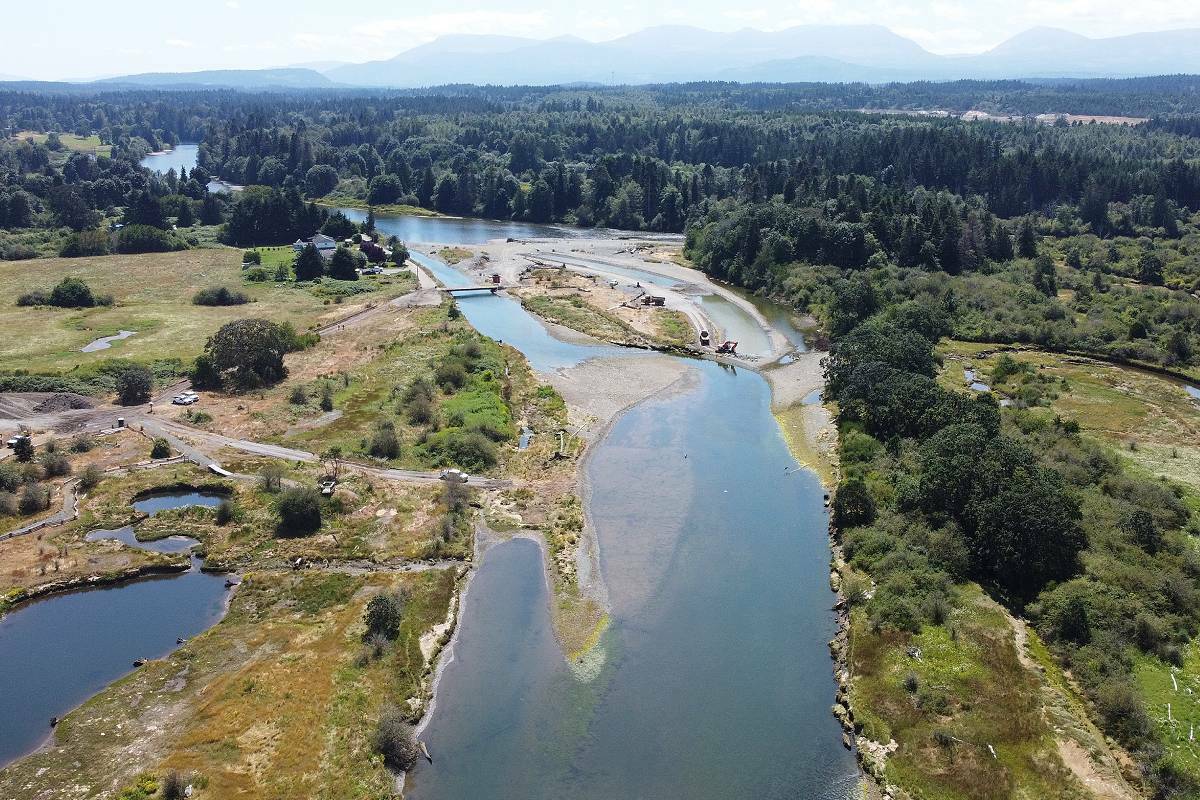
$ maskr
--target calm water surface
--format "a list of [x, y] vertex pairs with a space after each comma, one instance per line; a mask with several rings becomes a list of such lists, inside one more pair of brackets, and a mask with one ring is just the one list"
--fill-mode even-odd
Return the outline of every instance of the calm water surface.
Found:
[[[0, 620], [0, 766], [36, 749], [51, 734], [50, 717], [61, 717], [131, 670], [134, 659], [163, 657], [177, 647], [177, 637], [190, 638], [213, 626], [224, 614], [227, 591], [224, 576], [201, 573], [196, 559], [187, 573], [141, 579], [122, 584], [59, 594], [22, 606]], [[131, 546], [162, 552], [184, 552], [196, 543], [188, 537], [172, 537], [155, 542], [137, 543], [131, 527], [111, 532], [97, 532], [99, 538], [117, 538]], [[135, 504], [148, 513], [190, 505], [209, 504], [209, 498], [191, 493], [155, 496]]]
[[[436, 706], [423, 735], [435, 758], [409, 776], [408, 795], [419, 800], [486, 798], [850, 798], [858, 781], [853, 757], [840, 745], [840, 728], [828, 711], [836, 689], [825, 643], [834, 633], [828, 577], [827, 525], [819, 482], [808, 472], [786, 473], [794, 464], [769, 409], [769, 388], [756, 374], [697, 361], [698, 382], [683, 395], [641, 404], [625, 415], [595, 450], [587, 467], [602, 564], [613, 619], [598, 651], [604, 656], [578, 675], [569, 668], [554, 643], [540, 552], [531, 542], [516, 539], [487, 552], [467, 596], [458, 640], [441, 682]], [[526, 313], [518, 306], [487, 305], [490, 295], [475, 307], [495, 316]], [[524, 350], [526, 343], [519, 332], [505, 340]], [[483, 321], [522, 332], [514, 321]]]
[[[406, 242], [469, 244], [480, 244], [497, 239], [555, 238], [559, 239], [625, 236], [625, 232], [597, 229], [468, 218], [429, 217], [409, 215], [376, 214], [376, 229], [385, 236], [396, 236]], [[367, 218], [367, 211], [353, 208], [337, 208], [330, 211], [340, 211], [352, 221], [362, 224]]]

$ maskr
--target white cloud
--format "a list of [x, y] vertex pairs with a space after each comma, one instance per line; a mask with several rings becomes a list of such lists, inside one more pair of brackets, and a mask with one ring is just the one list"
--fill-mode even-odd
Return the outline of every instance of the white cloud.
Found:
[[190, 48], [194, 47], [194, 43], [188, 40], [176, 38], [168, 38], [165, 43], [169, 46], [177, 48]]
[[227, 8], [236, 10], [241, 8], [239, 0], [226, 0], [225, 4]]

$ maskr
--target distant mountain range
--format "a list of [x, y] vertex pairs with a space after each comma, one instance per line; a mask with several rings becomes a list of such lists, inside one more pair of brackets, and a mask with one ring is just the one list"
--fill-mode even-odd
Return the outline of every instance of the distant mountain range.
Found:
[[327, 61], [263, 70], [220, 70], [186, 73], [152, 73], [111, 78], [96, 83], [150, 87], [313, 88], [354, 87], [419, 87], [458, 83], [506, 85], [599, 84], [637, 84], [718, 80], [746, 82], [885, 82], [918, 80], [1129, 77], [1200, 72], [1200, 28], [1095, 39], [1055, 28], [1036, 28], [1018, 35], [982, 54], [955, 56], [937, 55], [879, 25], [851, 26], [800, 26], [773, 32], [745, 29], [733, 32], [715, 32], [688, 26], [658, 26], [605, 42], [591, 42], [567, 36], [544, 40], [499, 35], [449, 35], [410, 49], [390, 59], [357, 64]]
[[1025, 32], [982, 54], [965, 56], [939, 56], [881, 26], [799, 26], [772, 33], [750, 29], [724, 33], [683, 26], [654, 27], [606, 42], [592, 43], [572, 37], [538, 40], [499, 36], [445, 36], [387, 60], [338, 66], [322, 71], [336, 83], [364, 86], [422, 86], [443, 83], [551, 84], [584, 82], [630, 84], [700, 80], [876, 82], [957, 79], [1126, 77], [1200, 72], [1200, 29], [1140, 34], [1094, 40], [1062, 29], [1039, 28]]
[[316, 70], [291, 67], [287, 68], [252, 70], [216, 70], [182, 73], [148, 73], [108, 78], [91, 82], [95, 84], [113, 84], [149, 87], [210, 87], [255, 89], [264, 88], [288, 88], [292, 89], [327, 88], [334, 86], [334, 82]]

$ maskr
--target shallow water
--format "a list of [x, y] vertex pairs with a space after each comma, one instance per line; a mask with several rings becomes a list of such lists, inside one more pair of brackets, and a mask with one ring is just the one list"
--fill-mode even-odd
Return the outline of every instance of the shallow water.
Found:
[[[552, 336], [543, 324], [524, 310], [517, 301], [507, 296], [481, 292], [456, 297], [458, 306], [471, 324], [482, 334], [517, 347], [522, 351], [534, 369], [545, 372], [573, 366], [587, 359], [607, 355], [616, 355], [624, 352], [620, 348], [577, 344], [563, 341]], [[477, 285], [478, 280], [470, 278], [435, 258], [413, 251], [412, 259], [429, 270], [436, 278], [449, 288]]]
[[719, 331], [712, 331], [714, 344], [720, 344], [722, 339], [738, 342], [737, 355], [765, 357], [770, 355], [771, 349], [769, 338], [756, 320], [734, 303], [722, 295], [702, 295], [697, 298], [702, 310], [718, 327]]
[[108, 349], [110, 348], [113, 341], [118, 341], [126, 339], [137, 333], [133, 331], [120, 330], [118, 334], [110, 336], [97, 338], [81, 348], [81, 352], [88, 353]]
[[[485, 555], [468, 593], [458, 637], [438, 688], [437, 703], [422, 735], [435, 758], [409, 775], [407, 795], [418, 800], [470, 798], [815, 798], [832, 800], [853, 797], [858, 775], [852, 755], [841, 747], [839, 727], [829, 711], [836, 690], [826, 643], [835, 630], [828, 579], [828, 534], [821, 487], [811, 472], [797, 471], [769, 408], [769, 388], [758, 374], [696, 361], [697, 383], [682, 395], [640, 404], [623, 416], [594, 451], [587, 468], [602, 568], [611, 604], [612, 622], [596, 653], [602, 657], [576, 677], [554, 644], [540, 550], [523, 539], [499, 545]], [[513, 331], [505, 341], [541, 352], [541, 336], [525, 339], [525, 323], [496, 318], [527, 314], [517, 305], [489, 304], [489, 296], [461, 303], [471, 322]], [[573, 358], [601, 348], [570, 346]]]
[[[164, 175], [173, 168], [178, 174], [182, 168], [190, 171], [196, 167], [198, 162], [198, 144], [179, 144], [172, 150], [159, 154], [150, 154], [141, 161], [139, 165]], [[242, 186], [216, 179], [209, 182], [206, 188], [210, 193], [229, 192], [234, 192], [242, 190]]]
[[144, 167], [164, 175], [173, 168], [178, 175], [181, 169], [186, 169], [190, 172], [198, 163], [198, 144], [179, 144], [173, 149], [163, 153], [147, 155], [139, 164]]
[[[467, 218], [431, 217], [376, 213], [376, 229], [385, 236], [395, 236], [406, 242], [481, 244], [495, 239], [574, 238], [616, 236], [619, 232], [596, 229]], [[368, 211], [352, 208], [336, 208], [329, 211], [340, 211], [353, 222], [362, 223], [367, 219]]]
[[1200, 388], [1193, 386], [1189, 385], [1185, 385], [1185, 389], [1191, 398], [1196, 400], [1200, 400]]
[[[175, 650], [177, 637], [189, 638], [211, 627], [223, 616], [227, 591], [224, 576], [202, 573], [195, 558], [190, 572], [143, 578], [126, 583], [59, 594], [21, 606], [0, 620], [0, 766], [36, 749], [51, 734], [50, 717], [60, 717], [133, 669], [132, 661], [139, 658], [159, 658]], [[87, 538], [116, 538], [133, 547], [160, 552], [185, 552], [197, 543], [188, 537], [171, 537], [153, 542], [137, 542], [132, 526], [113, 531], [96, 531]], [[209, 503], [209, 498], [192, 493], [153, 496], [134, 505], [149, 513], [183, 506]]]

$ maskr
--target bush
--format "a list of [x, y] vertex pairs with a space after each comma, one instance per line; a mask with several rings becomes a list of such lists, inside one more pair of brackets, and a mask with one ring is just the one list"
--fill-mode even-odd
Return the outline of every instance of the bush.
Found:
[[320, 405], [321, 410], [325, 412], [329, 412], [333, 410], [334, 406], [333, 401], [333, 391], [332, 386], [328, 383], [324, 383], [321, 390]]
[[60, 453], [50, 452], [46, 452], [41, 456], [40, 461], [46, 477], [59, 477], [71, 474], [71, 465], [68, 459]]
[[430, 437], [428, 445], [432, 451], [439, 455], [443, 463], [453, 464], [470, 471], [480, 471], [494, 466], [497, 462], [496, 446], [487, 436], [475, 431], [464, 431], [460, 429], [447, 429], [439, 432]]
[[320, 498], [315, 488], [289, 488], [281, 494], [277, 507], [279, 522], [277, 531], [280, 536], [301, 536], [308, 535], [318, 530], [322, 524]]
[[150, 369], [142, 365], [130, 365], [117, 376], [115, 389], [117, 393], [119, 403], [123, 405], [139, 405], [149, 400], [153, 388], [154, 378]]
[[374, 637], [381, 637], [389, 641], [393, 641], [398, 637], [404, 610], [406, 597], [399, 593], [386, 593], [375, 596], [369, 603], [364, 613], [364, 622], [366, 626], [363, 636], [364, 643]]
[[97, 230], [85, 231], [72, 234], [64, 243], [60, 250], [60, 256], [68, 258], [107, 255], [110, 251], [110, 237], [106, 230], [98, 229]]
[[236, 507], [231, 500], [223, 500], [217, 507], [215, 514], [215, 520], [218, 525], [224, 526], [233, 520], [236, 516]]
[[27, 463], [31, 462], [34, 456], [34, 446], [31, 437], [27, 435], [20, 435], [17, 439], [14, 449], [15, 461], [22, 463]]
[[84, 468], [79, 477], [79, 485], [82, 490], [86, 492], [97, 486], [103, 476], [103, 472], [99, 466], [94, 464], [90, 464]]
[[367, 444], [366, 450], [372, 456], [384, 459], [393, 459], [398, 457], [400, 453], [400, 442], [395, 430], [394, 424], [389, 420], [382, 420], [378, 424]]
[[186, 795], [186, 788], [185, 781], [177, 771], [172, 770], [164, 777], [160, 787], [160, 791], [162, 800], [182, 800]]
[[244, 293], [231, 290], [224, 286], [214, 288], [202, 289], [193, 296], [192, 304], [206, 306], [229, 306], [245, 304], [250, 302], [250, 298]]
[[35, 290], [20, 296], [17, 301], [17, 306], [26, 306], [47, 305], [64, 308], [88, 308], [100, 305], [111, 305], [112, 299], [107, 297], [97, 297], [86, 283], [74, 277], [66, 277], [48, 292], [41, 290]]
[[449, 360], [439, 365], [435, 372], [435, 381], [442, 389], [448, 391], [460, 389], [465, 385], [468, 377], [466, 369], [462, 363], [456, 360]]
[[406, 772], [414, 766], [420, 756], [420, 749], [414, 737], [414, 730], [408, 723], [400, 709], [393, 706], [387, 706], [382, 711], [375, 735], [375, 750], [383, 756], [386, 764], [394, 770]]
[[289, 402], [294, 405], [306, 405], [308, 398], [305, 387], [301, 385], [296, 385], [289, 391]]
[[259, 473], [259, 478], [260, 488], [264, 491], [271, 493], [276, 493], [282, 490], [282, 483], [286, 471], [284, 467], [277, 463], [268, 463], [262, 467]]
[[30, 483], [25, 486], [20, 495], [19, 508], [20, 513], [27, 515], [36, 513], [48, 509], [50, 502], [50, 490], [35, 483]]
[[86, 433], [78, 433], [71, 441], [69, 448], [72, 453], [83, 453], [88, 452], [93, 449], [95, 445], [95, 439]]
[[261, 265], [262, 261], [262, 257], [261, 252], [254, 250], [246, 250], [243, 254], [243, 264]]
[[1114, 734], [1116, 738], [1124, 744], [1132, 746], [1140, 742], [1151, 730], [1150, 719], [1136, 689], [1128, 683], [1119, 679], [1112, 679], [1101, 686], [1097, 692], [1096, 699], [1097, 709], [1105, 723], [1105, 729]]
[[169, 232], [149, 225], [132, 224], [125, 227], [119, 231], [117, 238], [117, 252], [124, 254], [135, 254], [161, 252], [167, 252], [187, 249], [187, 244]]
[[150, 457], [153, 459], [163, 459], [171, 456], [171, 448], [169, 442], [165, 438], [157, 437], [153, 439]]

